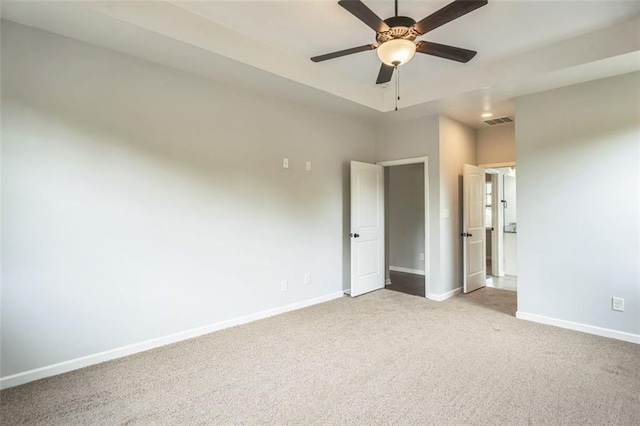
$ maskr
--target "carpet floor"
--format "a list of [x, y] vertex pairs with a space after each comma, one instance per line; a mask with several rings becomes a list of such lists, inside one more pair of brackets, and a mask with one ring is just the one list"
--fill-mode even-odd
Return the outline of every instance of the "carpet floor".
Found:
[[440, 303], [383, 289], [354, 299], [344, 298], [237, 327], [9, 389], [0, 392], [0, 425], [110, 424], [144, 425], [169, 424], [288, 424], [517, 425], [640, 425], [640, 345], [613, 340], [515, 319], [516, 296], [515, 292], [485, 288], [468, 295], [460, 295]]

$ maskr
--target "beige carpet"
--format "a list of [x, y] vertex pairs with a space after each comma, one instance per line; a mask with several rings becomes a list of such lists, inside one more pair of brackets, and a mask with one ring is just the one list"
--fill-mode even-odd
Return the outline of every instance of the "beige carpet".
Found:
[[514, 319], [516, 293], [492, 289], [484, 289], [440, 303], [391, 291], [383, 290], [354, 299], [345, 298], [44, 380], [0, 392], [0, 424], [270, 424], [535, 425], [640, 425], [640, 346]]

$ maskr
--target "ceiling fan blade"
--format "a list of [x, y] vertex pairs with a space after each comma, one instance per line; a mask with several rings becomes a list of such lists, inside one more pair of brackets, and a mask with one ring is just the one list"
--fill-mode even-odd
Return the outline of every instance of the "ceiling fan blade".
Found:
[[375, 31], [378, 32], [387, 31], [390, 29], [388, 25], [362, 2], [358, 0], [341, 0], [337, 3], [344, 8]]
[[387, 65], [383, 63], [381, 66], [376, 82], [376, 84], [381, 84], [389, 82], [391, 79], [395, 68], [392, 66]]
[[416, 23], [414, 27], [420, 35], [424, 34], [437, 28], [449, 22], [475, 10], [487, 4], [489, 0], [456, 0], [451, 3]]
[[417, 46], [416, 51], [424, 54], [427, 54], [464, 63], [469, 61], [478, 53], [475, 51], [431, 42], [421, 41], [416, 43]]
[[369, 45], [365, 45], [343, 50], [326, 54], [313, 57], [310, 59], [314, 62], [319, 62], [340, 57], [360, 52], [374, 49], [378, 46], [371, 44], [367, 44]]

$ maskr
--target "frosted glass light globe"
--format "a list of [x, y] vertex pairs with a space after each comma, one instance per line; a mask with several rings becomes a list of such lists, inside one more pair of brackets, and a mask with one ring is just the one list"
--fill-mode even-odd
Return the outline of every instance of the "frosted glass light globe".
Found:
[[416, 51], [416, 44], [410, 40], [400, 39], [394, 39], [387, 41], [378, 46], [377, 53], [380, 60], [385, 64], [391, 66], [399, 66], [406, 63], [412, 59]]

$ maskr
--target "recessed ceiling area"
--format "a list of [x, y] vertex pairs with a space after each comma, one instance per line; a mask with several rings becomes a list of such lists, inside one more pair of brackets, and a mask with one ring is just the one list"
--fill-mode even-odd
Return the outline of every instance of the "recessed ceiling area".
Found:
[[[2, 18], [39, 28], [194, 73], [210, 79], [350, 115], [362, 120], [396, 121], [440, 112], [474, 127], [484, 127], [482, 112], [492, 111], [495, 116], [514, 115], [512, 99], [516, 96], [640, 69], [640, 2], [608, 0], [596, 1], [490, 1], [487, 5], [438, 28], [418, 39], [475, 50], [478, 55], [466, 64], [420, 54], [401, 68], [401, 99], [398, 112], [393, 112], [395, 100], [394, 84], [375, 85], [380, 63], [375, 51], [368, 51], [319, 63], [311, 62], [309, 57], [375, 42], [375, 32], [340, 6], [336, 0], [306, 1], [158, 1], [147, 2], [64, 2], [2, 1]], [[400, 1], [398, 13], [419, 20], [445, 6], [449, 1]], [[363, 2], [383, 20], [395, 14], [392, 0]]]

